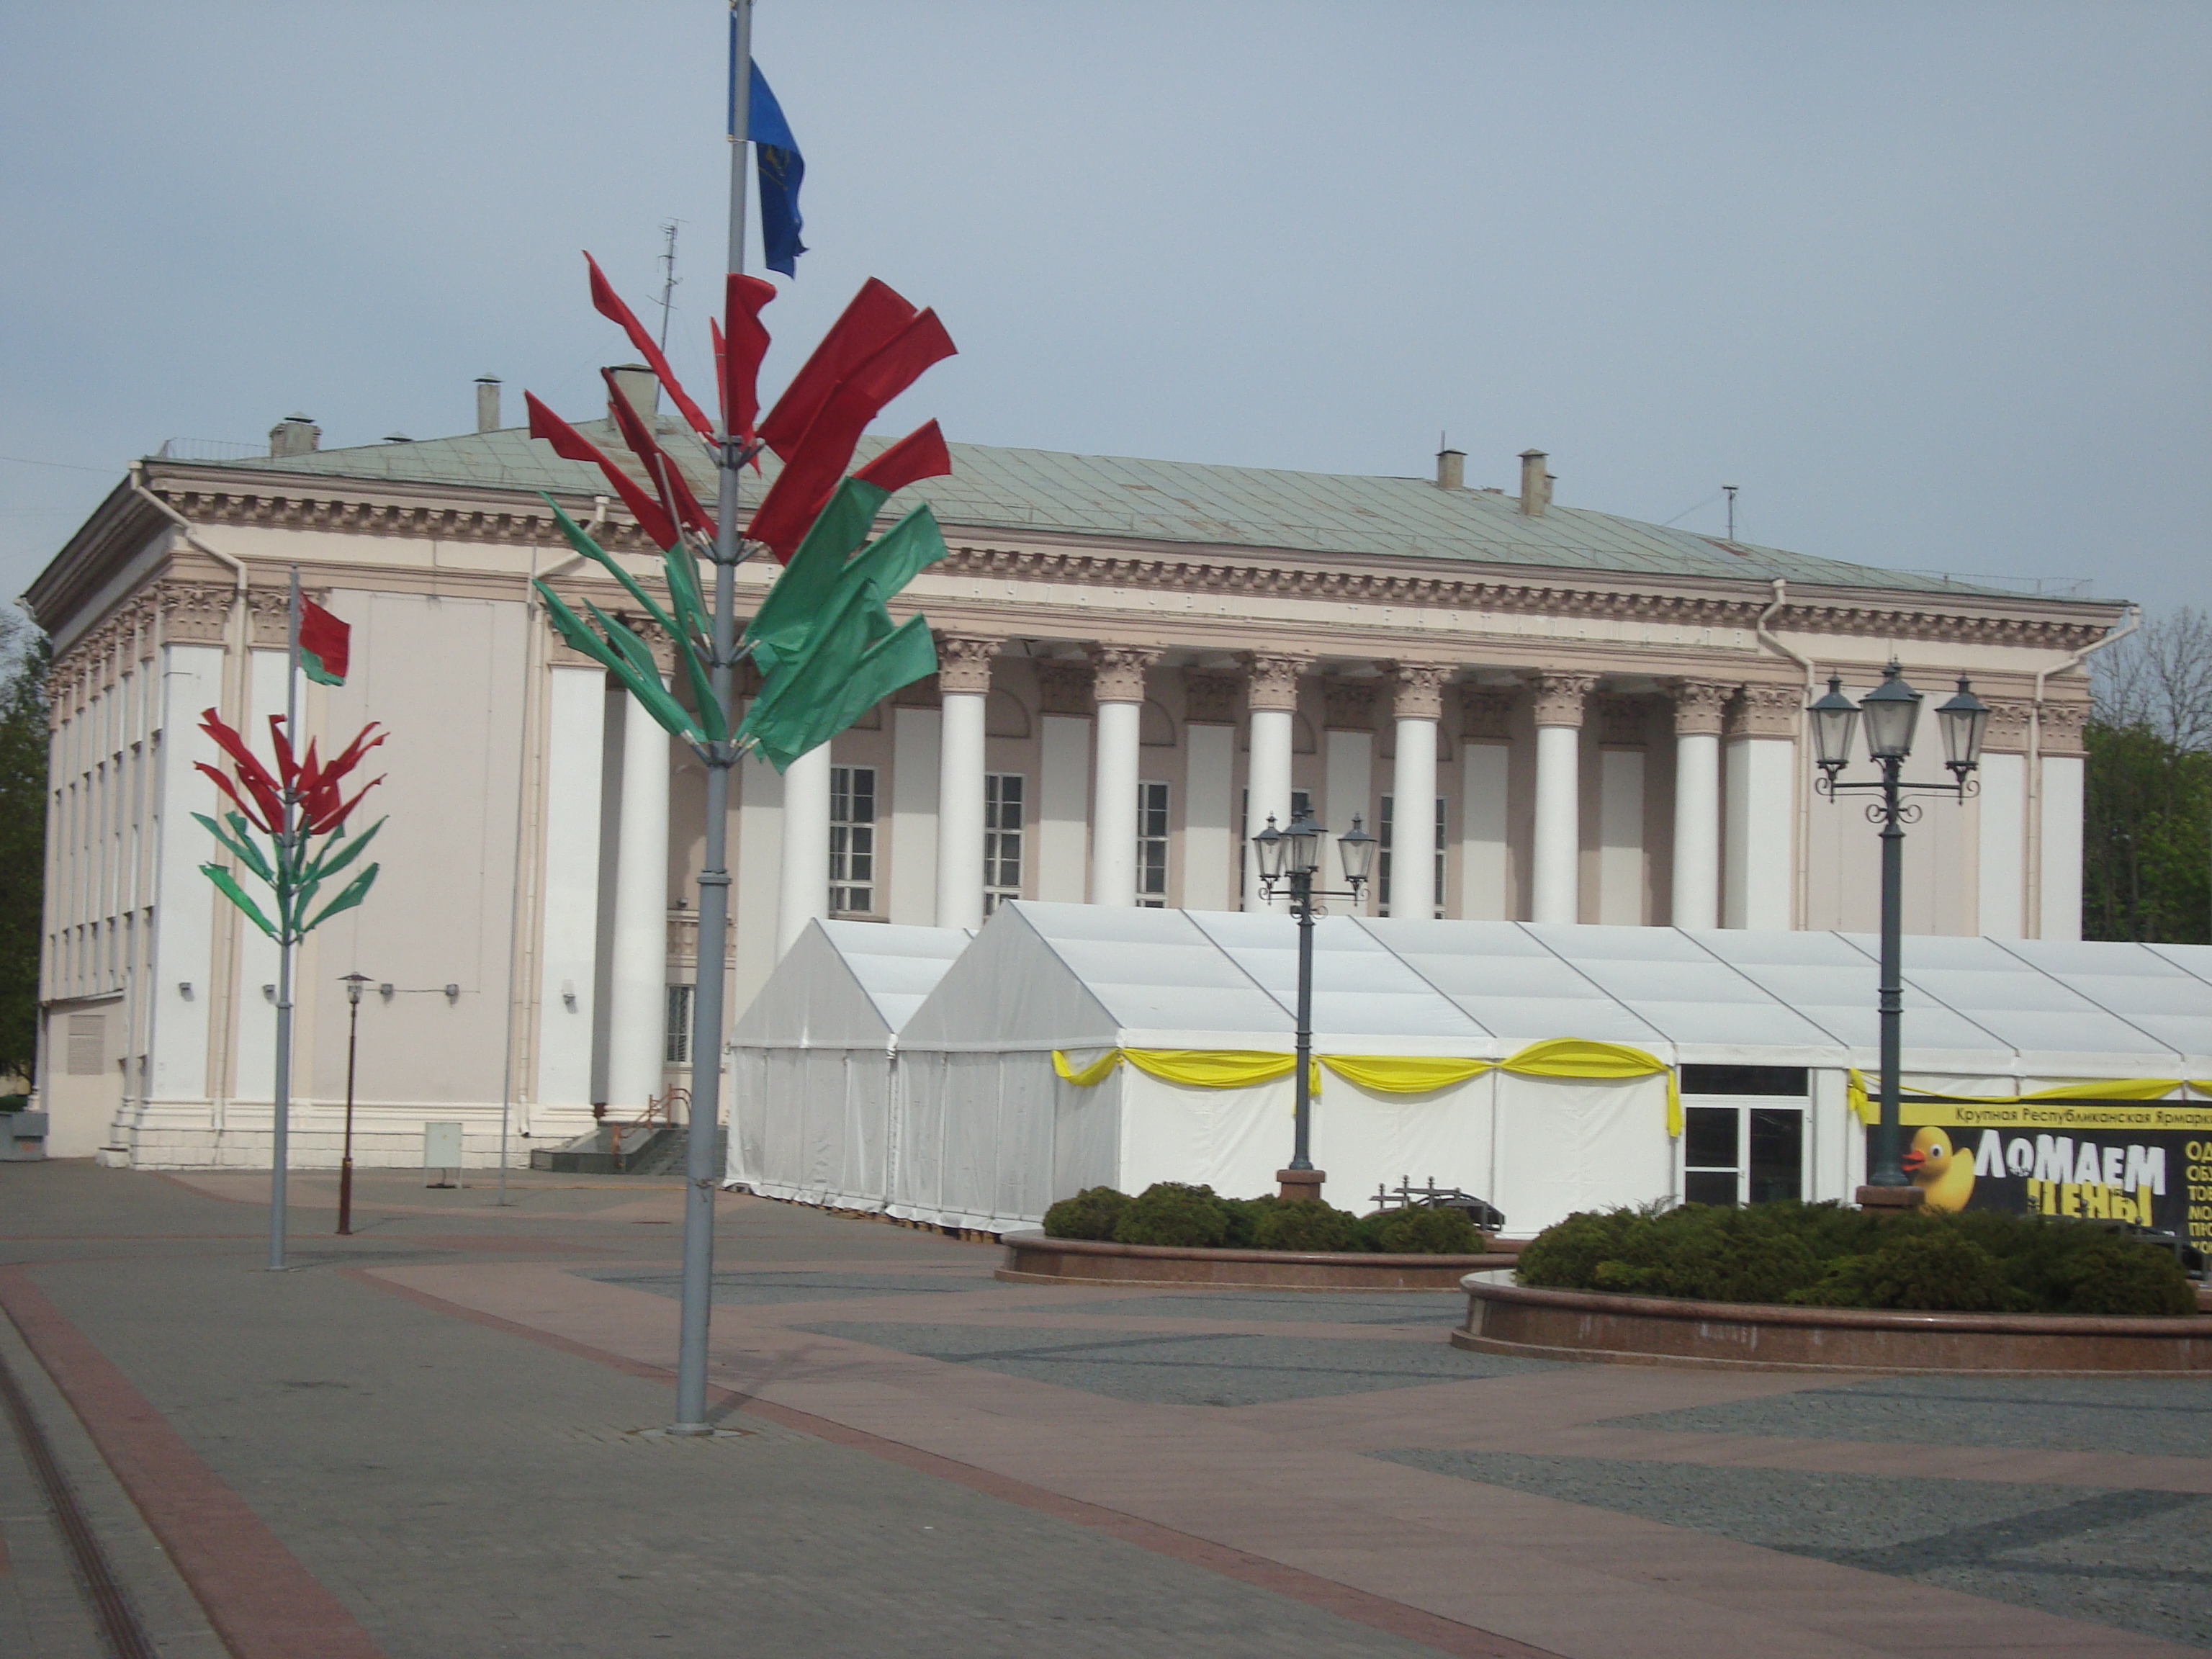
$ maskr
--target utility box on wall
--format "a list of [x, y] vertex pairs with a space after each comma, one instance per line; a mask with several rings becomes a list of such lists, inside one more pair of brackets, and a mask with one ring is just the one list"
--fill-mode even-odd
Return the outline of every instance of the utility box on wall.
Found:
[[0, 1113], [0, 1161], [38, 1161], [45, 1158], [48, 1123], [47, 1113], [26, 1110]]
[[459, 1121], [425, 1122], [423, 1168], [433, 1170], [458, 1170], [462, 1166], [463, 1126]]

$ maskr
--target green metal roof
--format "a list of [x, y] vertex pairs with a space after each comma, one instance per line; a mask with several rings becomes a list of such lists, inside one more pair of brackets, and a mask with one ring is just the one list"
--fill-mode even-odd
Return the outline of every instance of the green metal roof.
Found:
[[[1667, 576], [1711, 577], [2010, 598], [1996, 590], [1921, 573], [1898, 572], [1715, 538], [1588, 509], [1553, 506], [1539, 519], [1521, 514], [1515, 497], [1479, 489], [1445, 490], [1425, 478], [1326, 474], [952, 444], [953, 474], [903, 491], [890, 511], [927, 500], [948, 527], [1107, 537], [1176, 544], [1239, 547]], [[273, 472], [593, 495], [606, 489], [595, 468], [564, 460], [520, 428], [422, 441], [387, 443], [225, 464]], [[660, 416], [659, 430], [702, 501], [712, 502], [716, 478], [705, 453], [678, 422]], [[629, 462], [611, 421], [577, 423], [606, 453]], [[863, 458], [881, 449], [886, 440], [864, 440]], [[764, 455], [765, 478], [775, 476], [775, 459]]]

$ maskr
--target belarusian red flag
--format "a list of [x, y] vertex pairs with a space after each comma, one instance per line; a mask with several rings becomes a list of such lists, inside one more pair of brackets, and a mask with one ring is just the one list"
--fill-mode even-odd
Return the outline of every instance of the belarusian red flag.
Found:
[[299, 636], [301, 665], [310, 678], [322, 684], [336, 686], [343, 684], [349, 665], [349, 626], [302, 594]]

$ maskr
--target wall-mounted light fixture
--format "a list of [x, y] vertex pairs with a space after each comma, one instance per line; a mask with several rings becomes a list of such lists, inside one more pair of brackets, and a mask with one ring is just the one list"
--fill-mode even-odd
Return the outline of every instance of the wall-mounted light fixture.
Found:
[[457, 1004], [462, 988], [456, 983], [448, 983], [442, 988], [450, 1004]]
[[264, 985], [262, 988], [266, 1000], [273, 1004], [276, 1000], [276, 984], [270, 983]]
[[193, 994], [193, 987], [191, 981], [180, 981], [178, 988], [179, 995], [185, 1000], [191, 1000]]
[[396, 994], [396, 986], [391, 982], [381, 982], [379, 986], [379, 995], [387, 1002], [391, 1000]]
[[567, 1007], [572, 1012], [576, 1011], [578, 1007], [578, 1000], [574, 981], [571, 979], [563, 981], [561, 988], [561, 996]]

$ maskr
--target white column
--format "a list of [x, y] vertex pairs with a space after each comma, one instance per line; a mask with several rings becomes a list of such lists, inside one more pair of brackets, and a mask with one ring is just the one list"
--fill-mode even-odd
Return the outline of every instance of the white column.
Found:
[[[1978, 896], [1976, 932], [1997, 939], [2024, 938], [2027, 903], [2025, 813], [2026, 758], [2021, 753], [1994, 753], [1984, 750], [1978, 774]], [[2016, 719], [2003, 724], [2024, 737], [2024, 721]], [[1991, 725], [1996, 728], [2008, 710], [1998, 703]]]
[[1673, 689], [1676, 742], [1670, 922], [1679, 927], [1708, 929], [1719, 926], [1721, 822], [1720, 735], [1723, 708], [1735, 687], [1713, 681], [1684, 681]]
[[1579, 921], [1579, 860], [1580, 730], [1585, 701], [1596, 679], [1595, 675], [1543, 672], [1534, 678], [1536, 732], [1536, 773], [1531, 917], [1538, 923], [1571, 923]]
[[1802, 686], [1745, 686], [1733, 712], [1734, 724], [1724, 744], [1723, 927], [1786, 931], [1794, 926], [1793, 882], [1796, 799], [1795, 733], [1805, 700]]
[[825, 743], [796, 758], [783, 774], [783, 805], [776, 941], [778, 960], [799, 939], [811, 921], [827, 917], [829, 892], [830, 745]]
[[941, 714], [937, 708], [894, 705], [890, 794], [889, 916], [892, 923], [926, 926], [936, 925], [937, 799], [941, 763]]
[[1393, 778], [1394, 816], [1391, 912], [1394, 917], [1431, 918], [1437, 905], [1434, 848], [1437, 764], [1437, 723], [1441, 716], [1441, 688], [1452, 670], [1442, 665], [1398, 664], [1395, 694], [1395, 749]]
[[623, 739], [611, 969], [607, 1085], [611, 1113], [635, 1116], [661, 1088], [665, 1022], [669, 848], [670, 747], [667, 734], [634, 696], [621, 698]]
[[[1272, 815], [1280, 829], [1291, 823], [1293, 726], [1299, 659], [1257, 655], [1252, 657], [1248, 693], [1249, 749], [1247, 780], [1246, 837], [1260, 833]], [[1241, 861], [1247, 873], [1244, 902], [1247, 910], [1287, 908], [1283, 899], [1268, 907], [1260, 897], [1256, 867], [1246, 847]]]
[[997, 641], [945, 635], [938, 641], [942, 710], [937, 849], [937, 926], [974, 928], [981, 926], [986, 756], [986, 702], [989, 690], [991, 659], [997, 648]]
[[2081, 938], [2085, 765], [2081, 750], [2081, 731], [2087, 706], [2044, 704], [2040, 737], [2039, 807], [2038, 937], [2044, 939], [2075, 940]]
[[596, 999], [595, 975], [606, 678], [599, 667], [556, 665], [550, 669], [542, 935], [538, 1005], [539, 1042], [536, 1100], [548, 1109], [581, 1110], [591, 1106]]
[[1145, 697], [1144, 671], [1159, 654], [1155, 650], [1115, 646], [1092, 647], [1097, 705], [1096, 781], [1092, 811], [1091, 903], [1127, 907], [1134, 904], [1141, 710]]
[[193, 763], [219, 764], [222, 754], [198, 727], [203, 709], [222, 705], [223, 646], [175, 643], [162, 647], [159, 811], [166, 830], [157, 848], [155, 953], [152, 969], [149, 1097], [155, 1101], [204, 1100], [217, 1091], [210, 1078], [210, 1007], [215, 1003], [213, 922], [216, 890], [198, 867], [213, 855], [210, 838], [187, 816], [194, 811], [214, 814], [219, 802], [214, 787]]

